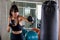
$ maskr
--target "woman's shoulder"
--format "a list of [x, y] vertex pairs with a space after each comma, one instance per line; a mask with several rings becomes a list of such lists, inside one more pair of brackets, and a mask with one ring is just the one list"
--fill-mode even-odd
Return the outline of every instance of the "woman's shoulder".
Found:
[[20, 15], [17, 17], [22, 18], [24, 17]]
[[25, 17], [21, 16], [19, 16], [19, 19], [23, 19], [21, 20], [27, 19]]

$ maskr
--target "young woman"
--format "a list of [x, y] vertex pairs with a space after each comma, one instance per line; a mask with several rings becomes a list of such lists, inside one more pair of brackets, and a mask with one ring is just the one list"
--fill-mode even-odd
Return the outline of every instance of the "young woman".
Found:
[[[11, 40], [23, 40], [22, 30], [23, 24], [22, 22], [24, 21], [29, 22], [27, 19], [22, 16], [19, 16], [19, 12], [17, 6], [15, 4], [11, 6], [9, 16], [8, 20], [9, 24], [8, 23], [7, 31], [10, 32], [10, 27], [12, 29], [11, 38]], [[30, 23], [31, 23], [31, 22], [30, 21]]]

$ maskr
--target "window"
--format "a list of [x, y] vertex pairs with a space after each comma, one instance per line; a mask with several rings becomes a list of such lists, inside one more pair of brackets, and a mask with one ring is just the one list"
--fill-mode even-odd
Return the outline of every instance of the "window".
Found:
[[41, 19], [41, 9], [42, 5], [37, 5], [37, 10], [38, 14], [37, 17], [40, 21]]

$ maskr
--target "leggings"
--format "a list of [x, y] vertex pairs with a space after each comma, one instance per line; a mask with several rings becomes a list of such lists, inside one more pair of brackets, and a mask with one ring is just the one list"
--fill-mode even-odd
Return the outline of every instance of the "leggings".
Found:
[[23, 34], [22, 33], [20, 34], [15, 34], [11, 33], [10, 40], [23, 40]]

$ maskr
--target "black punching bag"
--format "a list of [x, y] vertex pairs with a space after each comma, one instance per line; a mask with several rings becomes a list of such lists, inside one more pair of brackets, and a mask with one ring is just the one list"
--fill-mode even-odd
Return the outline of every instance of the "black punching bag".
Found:
[[42, 18], [41, 31], [40, 40], [58, 40], [58, 20], [57, 16], [58, 18], [57, 13], [57, 3], [54, 1], [47, 1], [43, 3], [42, 6]]

